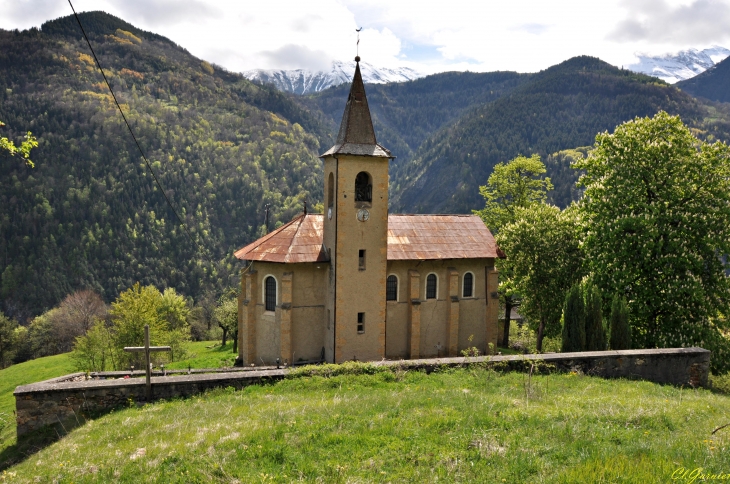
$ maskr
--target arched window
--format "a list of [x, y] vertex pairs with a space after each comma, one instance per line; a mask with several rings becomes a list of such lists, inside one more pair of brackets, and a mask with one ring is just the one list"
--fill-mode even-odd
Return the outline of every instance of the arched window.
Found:
[[333, 173], [330, 173], [328, 179], [328, 192], [327, 207], [329, 208], [333, 207], [334, 201], [334, 178]]
[[432, 273], [427, 276], [426, 283], [426, 299], [437, 299], [437, 276]]
[[386, 285], [386, 301], [397, 301], [398, 297], [398, 281], [397, 276], [393, 275], [387, 276]]
[[365, 172], [361, 172], [357, 174], [355, 182], [355, 201], [372, 202], [372, 183], [369, 174]]
[[473, 285], [473, 274], [470, 272], [466, 272], [463, 277], [462, 292], [462, 298], [469, 298], [473, 297], [474, 288]]
[[276, 292], [277, 290], [277, 286], [276, 279], [272, 276], [268, 276], [265, 280], [265, 311], [275, 311], [277, 298]]

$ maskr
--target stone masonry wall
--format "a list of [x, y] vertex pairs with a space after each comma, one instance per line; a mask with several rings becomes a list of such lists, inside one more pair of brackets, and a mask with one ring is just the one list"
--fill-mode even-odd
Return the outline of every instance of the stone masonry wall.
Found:
[[[504, 366], [508, 369], [522, 371], [537, 360], [553, 365], [557, 371], [578, 371], [585, 374], [608, 378], [644, 379], [658, 383], [699, 387], [708, 385], [710, 352], [701, 348], [679, 348], [675, 349], [636, 350], [481, 357], [438, 358], [417, 360], [383, 361], [372, 363], [377, 366], [402, 367], [431, 371], [437, 367], [492, 363]], [[17, 387], [15, 391], [17, 431], [18, 438], [35, 431], [52, 427], [64, 432], [85, 422], [86, 418], [132, 403], [147, 401], [145, 393], [145, 382], [143, 378], [104, 380], [83, 380], [84, 374], [78, 373], [46, 381]], [[182, 376], [152, 377], [152, 400], [189, 396], [217, 387], [233, 387], [239, 389], [245, 386], [284, 378], [289, 369], [263, 369], [233, 373], [194, 374]]]

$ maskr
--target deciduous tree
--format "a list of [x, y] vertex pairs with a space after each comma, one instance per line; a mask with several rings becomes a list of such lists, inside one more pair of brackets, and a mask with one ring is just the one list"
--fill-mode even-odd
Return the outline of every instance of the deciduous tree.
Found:
[[573, 166], [586, 171], [579, 181], [586, 191], [580, 205], [585, 231], [585, 251], [596, 283], [604, 294], [615, 294], [627, 298], [634, 345], [640, 347], [705, 346], [713, 351], [713, 369], [730, 365], [728, 340], [722, 334], [729, 324], [717, 315], [730, 313], [730, 279], [726, 276], [727, 264], [722, 255], [730, 253], [730, 148], [722, 142], [706, 143], [696, 138], [679, 118], [661, 112], [652, 118], [637, 118], [617, 127], [613, 134], [605, 133], [597, 135], [595, 146], [587, 158], [576, 162]]
[[[547, 198], [547, 192], [553, 188], [549, 178], [544, 177], [546, 170], [538, 155], [534, 154], [530, 158], [519, 156], [505, 164], [500, 162], [495, 166], [485, 186], [479, 186], [480, 193], [485, 199], [485, 207], [481, 210], [472, 211], [480, 216], [492, 233], [496, 235], [504, 226], [515, 221], [517, 211], [537, 203], [544, 203]], [[509, 340], [510, 319], [512, 308], [519, 304], [519, 297], [515, 290], [514, 275], [511, 265], [511, 259], [498, 259], [496, 265], [500, 275], [500, 294], [505, 310], [505, 315], [502, 342], [503, 346], [509, 347]]]
[[542, 351], [543, 336], [560, 334], [560, 318], [565, 295], [569, 288], [581, 278], [582, 259], [578, 241], [578, 228], [574, 211], [570, 208], [562, 212], [557, 207], [540, 203], [536, 203], [529, 207], [516, 210], [516, 221], [503, 227], [497, 237], [498, 244], [503, 249], [511, 263], [515, 288], [522, 298], [521, 311], [529, 320], [537, 332], [537, 350]]

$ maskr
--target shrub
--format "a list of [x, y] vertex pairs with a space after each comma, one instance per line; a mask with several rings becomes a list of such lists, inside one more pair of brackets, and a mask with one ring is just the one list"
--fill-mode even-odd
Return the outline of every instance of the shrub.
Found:
[[601, 296], [597, 287], [591, 283], [587, 283], [584, 291], [585, 301], [585, 326], [586, 342], [585, 349], [588, 351], [602, 351], [606, 349], [606, 334], [603, 323]]
[[563, 325], [562, 352], [572, 352], [583, 351], [586, 345], [585, 314], [585, 308], [579, 284], [574, 284], [566, 295], [563, 311], [564, 327]]
[[610, 346], [612, 350], [622, 350], [631, 348], [631, 329], [629, 325], [627, 304], [625, 300], [618, 296], [614, 296], [612, 303], [610, 319]]

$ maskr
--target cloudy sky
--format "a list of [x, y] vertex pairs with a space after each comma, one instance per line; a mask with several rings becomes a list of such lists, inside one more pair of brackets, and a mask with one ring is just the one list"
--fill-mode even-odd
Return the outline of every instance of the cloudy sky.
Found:
[[[364, 61], [383, 67], [408, 66], [427, 73], [450, 70], [535, 72], [577, 55], [593, 55], [617, 66], [633, 64], [637, 52], [656, 54], [720, 45], [730, 48], [730, 0], [504, 0], [500, 1], [434, 0], [403, 1], [393, 0], [292, 0], [273, 1], [177, 0], [74, 0], [76, 11], [102, 10], [122, 18], [140, 28], [165, 35], [197, 56], [235, 71], [257, 68], [305, 68], [324, 69], [334, 60], [352, 60], [356, 50], [356, 28], [361, 27], [360, 54]], [[71, 14], [66, 0], [0, 0], [0, 29], [39, 27], [44, 21]]]

